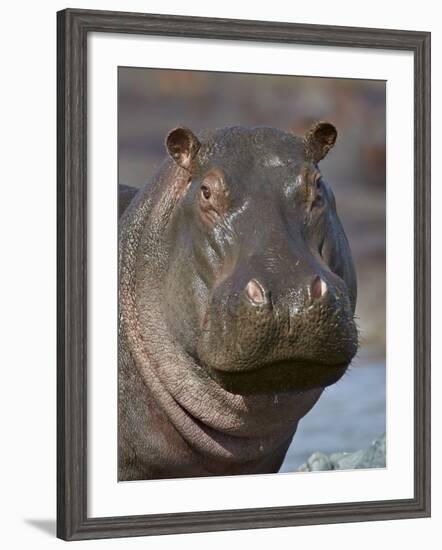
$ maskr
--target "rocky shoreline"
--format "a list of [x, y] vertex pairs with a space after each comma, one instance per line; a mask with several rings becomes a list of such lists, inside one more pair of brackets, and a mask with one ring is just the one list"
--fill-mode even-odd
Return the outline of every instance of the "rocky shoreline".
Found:
[[327, 455], [321, 452], [316, 452], [311, 455], [308, 460], [297, 469], [297, 471], [316, 471], [339, 470], [361, 469], [374, 468], [385, 468], [386, 464], [386, 434], [374, 440], [368, 448], [352, 452], [340, 452]]

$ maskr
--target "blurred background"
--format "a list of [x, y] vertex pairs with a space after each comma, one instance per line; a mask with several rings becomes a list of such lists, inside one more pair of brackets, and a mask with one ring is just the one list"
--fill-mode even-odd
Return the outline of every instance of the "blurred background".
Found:
[[169, 130], [178, 125], [185, 125], [194, 130], [238, 125], [251, 126], [270, 126], [301, 135], [317, 120], [325, 119], [335, 124], [338, 131], [338, 140], [333, 150], [320, 164], [322, 173], [334, 190], [338, 211], [352, 249], [358, 280], [357, 320], [360, 331], [360, 351], [346, 375], [335, 385], [326, 389], [318, 403], [300, 424], [281, 471], [294, 471], [315, 451], [325, 452], [352, 451], [367, 447], [373, 439], [386, 431], [385, 396], [385, 193], [385, 82], [377, 81], [207, 72], [119, 67], [119, 183], [141, 187], [158, 167], [165, 154], [164, 141]]

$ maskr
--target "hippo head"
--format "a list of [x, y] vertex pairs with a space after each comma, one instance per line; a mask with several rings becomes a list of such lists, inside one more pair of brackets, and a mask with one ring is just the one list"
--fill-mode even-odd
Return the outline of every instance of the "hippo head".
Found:
[[166, 146], [171, 157], [188, 175], [189, 183], [171, 217], [166, 237], [169, 249], [169, 259], [164, 298], [167, 322], [175, 339], [216, 382], [231, 393], [250, 394], [301, 391], [328, 386], [341, 378], [357, 350], [358, 340], [354, 317], [356, 297], [356, 282], [350, 248], [337, 214], [333, 192], [321, 173], [318, 163], [334, 145], [337, 134], [335, 127], [328, 122], [318, 122], [302, 137], [271, 128], [253, 128], [233, 127], [196, 135], [184, 126], [172, 130], [167, 137]]

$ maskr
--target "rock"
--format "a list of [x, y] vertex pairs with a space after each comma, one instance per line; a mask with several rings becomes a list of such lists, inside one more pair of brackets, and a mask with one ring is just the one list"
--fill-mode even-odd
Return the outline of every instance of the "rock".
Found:
[[385, 434], [383, 436], [374, 440], [368, 448], [354, 452], [340, 452], [334, 453], [329, 456], [320, 452], [313, 453], [306, 462], [300, 466], [296, 471], [316, 471], [339, 470], [359, 469], [370, 468], [384, 468], [386, 465], [386, 438]]
[[329, 470], [333, 469], [333, 465], [330, 460], [328, 456], [323, 453], [319, 452], [315, 452], [309, 457], [307, 464], [310, 471], [314, 471]]

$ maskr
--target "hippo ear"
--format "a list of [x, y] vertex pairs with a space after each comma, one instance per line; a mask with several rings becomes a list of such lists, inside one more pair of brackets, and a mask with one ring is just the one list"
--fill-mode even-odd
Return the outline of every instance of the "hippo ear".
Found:
[[191, 130], [185, 127], [177, 127], [169, 132], [166, 139], [166, 146], [169, 154], [178, 165], [188, 170], [192, 162], [200, 147], [200, 143], [197, 138]]
[[304, 137], [304, 144], [306, 151], [308, 157], [316, 163], [325, 157], [330, 149], [334, 146], [337, 136], [337, 131], [334, 125], [328, 122], [321, 121], [313, 125], [306, 133]]

